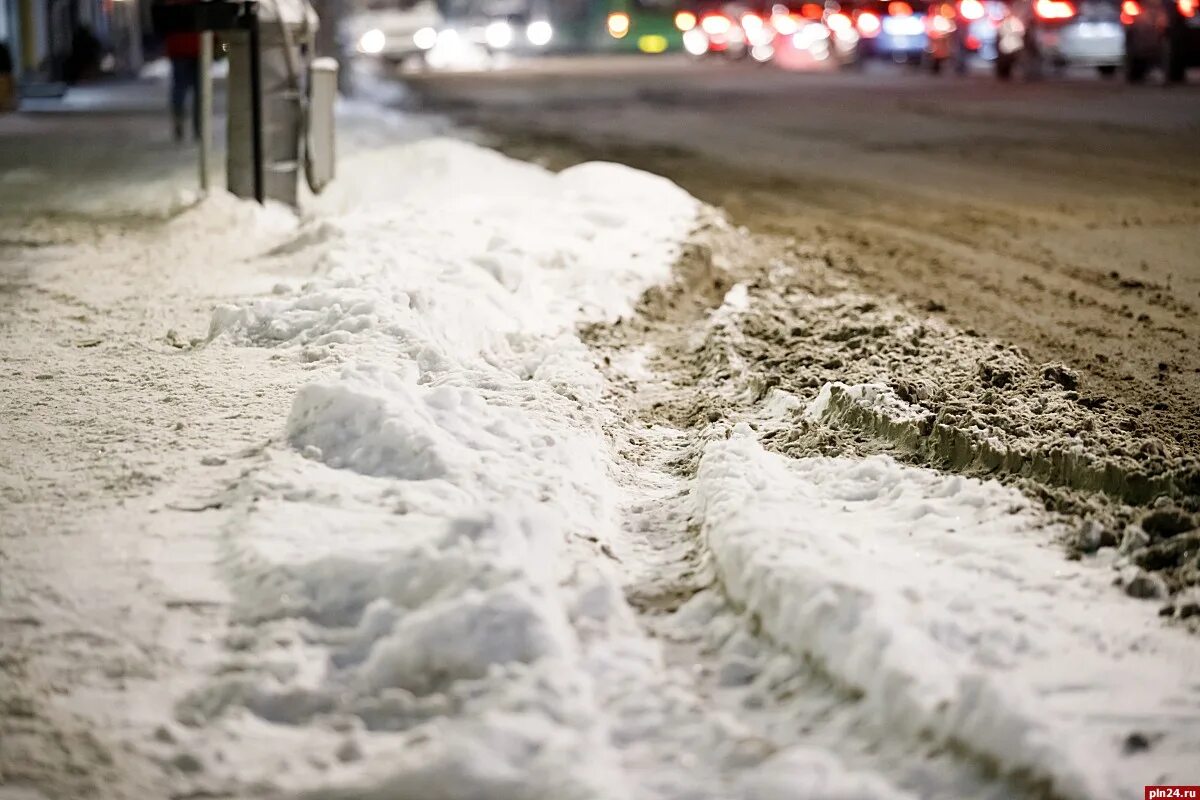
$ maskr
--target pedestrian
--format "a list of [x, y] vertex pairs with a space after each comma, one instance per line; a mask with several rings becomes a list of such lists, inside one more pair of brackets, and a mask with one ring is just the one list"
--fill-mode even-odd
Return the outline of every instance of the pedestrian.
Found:
[[199, 139], [199, 99], [198, 95], [200, 34], [195, 32], [175, 32], [166, 35], [166, 52], [171, 64], [171, 76], [170, 99], [174, 137], [176, 141], [182, 141], [184, 136], [185, 118], [185, 107], [189, 93], [191, 97], [193, 138]]

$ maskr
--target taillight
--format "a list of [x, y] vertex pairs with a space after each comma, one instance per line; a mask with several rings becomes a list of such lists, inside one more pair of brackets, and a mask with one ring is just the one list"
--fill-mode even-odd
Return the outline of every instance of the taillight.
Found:
[[692, 12], [686, 11], [679, 11], [675, 16], [674, 21], [676, 28], [682, 32], [688, 31], [692, 29], [696, 26], [697, 22], [696, 16]]
[[866, 38], [874, 38], [880, 33], [881, 25], [881, 21], [878, 15], [870, 11], [863, 11], [857, 16], [856, 25], [860, 34]]
[[1192, 18], [1196, 16], [1197, 12], [1198, 4], [1197, 0], [1178, 0], [1177, 4], [1180, 14], [1186, 18]]
[[1140, 15], [1142, 10], [1139, 4], [1134, 0], [1124, 0], [1121, 5], [1121, 11], [1120, 18], [1122, 23], [1128, 25], [1132, 23], [1136, 17]]
[[814, 3], [807, 3], [801, 6], [801, 14], [805, 19], [814, 20], [819, 20], [823, 15], [823, 9], [821, 5]]
[[1035, 14], [1041, 19], [1050, 20], [1062, 20], [1072, 18], [1076, 13], [1074, 5], [1068, 0], [1035, 0], [1034, 7]]
[[887, 12], [889, 16], [898, 17], [910, 16], [914, 13], [911, 5], [903, 0], [892, 0], [887, 7]]
[[985, 8], [980, 0], [960, 0], [959, 5], [959, 13], [964, 19], [972, 21], [982, 19], [985, 14]]
[[710, 36], [728, 33], [732, 25], [731, 21], [726, 17], [720, 14], [710, 14], [703, 17], [700, 22], [701, 28]]

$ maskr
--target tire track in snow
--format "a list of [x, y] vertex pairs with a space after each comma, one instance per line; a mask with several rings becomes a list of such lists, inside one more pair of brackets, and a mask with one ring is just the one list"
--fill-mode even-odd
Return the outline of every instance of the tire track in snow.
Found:
[[[730, 601], [702, 529], [703, 513], [696, 500], [695, 472], [706, 445], [725, 436], [719, 415], [703, 410], [712, 402], [697, 395], [679, 355], [695, 348], [698, 329], [721, 324], [725, 298], [740, 256], [729, 244], [743, 245], [745, 239], [710, 212], [704, 233], [686, 249], [671, 285], [655, 287], [644, 297], [636, 318], [586, 328], [585, 339], [596, 348], [606, 376], [614, 417], [607, 426], [615, 454], [618, 482], [623, 488], [624, 539], [614, 549], [624, 573], [625, 594], [647, 633], [662, 644], [668, 663], [689, 679], [687, 686], [709, 713], [729, 715], [754, 733], [761, 762], [754, 770], [730, 777], [728, 795], [752, 800], [789, 797], [870, 797], [975, 798], [1050, 797], [1044, 788], [1000, 778], [985, 762], [954, 747], [903, 737], [877, 724], [861, 705], [858, 691], [830, 677], [819, 664], [800, 657], [770, 639], [756, 616]], [[692, 408], [695, 426], [685, 431], [662, 424], [658, 408]], [[728, 397], [753, 396], [753, 387], [730, 383]], [[731, 375], [738, 373], [737, 353], [725, 352], [724, 365]]]
[[[1200, 736], [1195, 687], [1187, 687], [1184, 670], [1196, 643], [1178, 632], [1155, 630], [1152, 611], [1112, 593], [1098, 565], [1058, 569], [1051, 544], [1053, 531], [1030, 538], [1044, 524], [1011, 489], [899, 466], [888, 460], [795, 462], [722, 439], [768, 439], [802, 424], [799, 401], [756, 382], [730, 341], [752, 322], [744, 289], [734, 285], [716, 310], [714, 298], [729, 286], [748, 242], [718, 226], [682, 265], [675, 289], [648, 294], [637, 318], [587, 332], [590, 343], [601, 348], [615, 394], [628, 418], [659, 422], [684, 419], [689, 428], [638, 433], [646, 443], [630, 486], [654, 486], [664, 473], [677, 476], [676, 498], [690, 485], [699, 508], [664, 510], [663, 497], [633, 504], [627, 530], [668, 540], [649, 550], [662, 556], [633, 577], [629, 594], [649, 630], [672, 641], [675, 660], [692, 665], [698, 691], [757, 727], [775, 747], [802, 740], [827, 745], [851, 764], [877, 770], [922, 796], [1116, 797], [1166, 773], [1182, 779]], [[887, 601], [899, 612], [906, 600], [885, 593], [926, 568], [936, 592], [927, 599], [952, 604], [944, 618], [917, 609], [895, 629], [871, 627], [895, 615], [876, 604]], [[780, 656], [801, 687], [791, 708], [731, 688], [738, 683], [771, 682], [756, 672], [756, 660]], [[842, 558], [875, 558], [869, 537], [878, 535], [881, 563], [900, 571], [901, 579], [859, 589], [855, 583], [871, 573]], [[917, 523], [934, 560], [922, 565], [913, 543], [888, 542], [892, 527], [902, 534], [910, 512]], [[906, 658], [923, 651], [949, 659], [925, 676]], [[1007, 664], [1024, 674], [1011, 691], [995, 679]], [[1160, 690], [1137, 694], [1142, 675], [1159, 671]], [[812, 496], [812, 509], [777, 497], [780, 491]], [[852, 546], [845, 554], [823, 542], [836, 540], [840, 524]], [[1081, 702], [1067, 702], [1065, 682], [1072, 671]], [[1097, 602], [1114, 622], [1095, 622], [1088, 609]], [[1092, 753], [1110, 752], [1106, 768], [1088, 767]], [[802, 516], [811, 513], [833, 529], [806, 528]], [[659, 448], [659, 478], [642, 473]], [[839, 716], [845, 723], [841, 738], [828, 735]], [[737, 420], [749, 421], [760, 433], [731, 428]], [[693, 482], [701, 451], [709, 465]], [[908, 657], [896, 642], [915, 636]], [[722, 594], [751, 613], [737, 616]], [[903, 592], [925, 592], [924, 584], [911, 582]], [[744, 274], [763, 269], [760, 263], [740, 265]], [[704, 331], [724, 326], [730, 329], [711, 337]], [[814, 617], [811, 603], [829, 615]], [[840, 504], [843, 517], [827, 517]], [[1139, 649], [1160, 654], [1136, 658]], [[937, 516], [953, 513], [949, 526]]]

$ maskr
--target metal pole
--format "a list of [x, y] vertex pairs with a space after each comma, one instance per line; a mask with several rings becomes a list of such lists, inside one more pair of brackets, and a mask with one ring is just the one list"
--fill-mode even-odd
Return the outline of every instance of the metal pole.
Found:
[[264, 202], [264, 178], [262, 110], [261, 61], [259, 22], [256, 1], [247, 3], [249, 18], [249, 45], [252, 147], [254, 174], [254, 188], [255, 198], [260, 204]]
[[211, 73], [213, 54], [213, 31], [205, 30], [200, 35], [199, 86], [199, 126], [200, 148], [199, 153], [200, 185], [201, 191], [208, 192], [210, 184], [210, 171], [212, 107], [212, 86]]

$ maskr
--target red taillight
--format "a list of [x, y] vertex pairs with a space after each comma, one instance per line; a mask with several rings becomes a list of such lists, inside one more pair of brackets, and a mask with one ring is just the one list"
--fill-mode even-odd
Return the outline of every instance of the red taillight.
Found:
[[972, 21], [980, 19], [985, 15], [985, 8], [980, 0], [960, 0], [959, 5], [959, 13], [964, 19]]
[[914, 13], [911, 5], [903, 0], [892, 0], [887, 7], [887, 12], [889, 16], [898, 17], [910, 16]]
[[1142, 10], [1139, 4], [1134, 0], [1125, 0], [1121, 5], [1121, 11], [1120, 18], [1122, 23], [1128, 25], [1132, 23], [1136, 17], [1140, 15]]
[[823, 15], [823, 9], [821, 5], [814, 3], [807, 3], [801, 6], [801, 14], [805, 19], [814, 20], [819, 20]]
[[866, 38], [874, 38], [880, 33], [881, 27], [881, 20], [875, 13], [868, 11], [863, 11], [857, 16], [856, 25], [860, 34]]
[[723, 15], [719, 14], [710, 14], [703, 17], [700, 22], [701, 27], [709, 36], [727, 34], [732, 26], [731, 21]]
[[1068, 0], [1035, 0], [1034, 9], [1037, 16], [1046, 20], [1064, 20], [1073, 17], [1076, 13], [1074, 5]]
[[1196, 16], [1197, 12], [1198, 4], [1197, 0], [1178, 0], [1177, 4], [1180, 14], [1186, 18], [1192, 18]]

